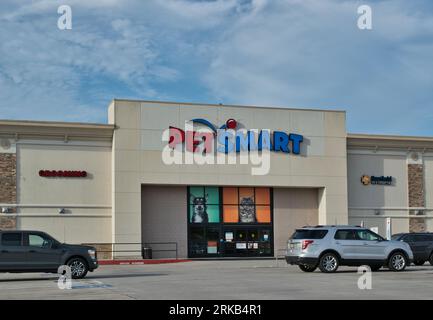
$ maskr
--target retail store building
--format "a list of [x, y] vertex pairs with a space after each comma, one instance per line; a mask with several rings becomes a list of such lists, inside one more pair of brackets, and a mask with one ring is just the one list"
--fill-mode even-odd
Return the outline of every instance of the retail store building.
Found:
[[[347, 134], [344, 111], [318, 110], [115, 100], [109, 106], [107, 124], [19, 121], [0, 121], [0, 229], [40, 229], [65, 242], [99, 244], [101, 250], [113, 248], [111, 243], [125, 244], [116, 256], [139, 255], [135, 250], [145, 243], [177, 243], [179, 257], [269, 256], [280, 254], [293, 229], [307, 225], [328, 224], [364, 224], [384, 235], [387, 218], [391, 218], [393, 232], [433, 231], [433, 138]], [[252, 160], [245, 164], [240, 163], [239, 156], [254, 152], [254, 143], [247, 140], [245, 151], [236, 150], [220, 152], [226, 156], [231, 152], [237, 161], [233, 164], [186, 164], [186, 154], [197, 154], [194, 142], [191, 150], [182, 152], [182, 163], [167, 164], [163, 159], [163, 151], [178, 148], [201, 139], [192, 132], [203, 130], [213, 133], [223, 130], [269, 132], [269, 138], [255, 149], [269, 150], [270, 164], [267, 174], [252, 174], [252, 169], [258, 166]], [[156, 257], [174, 256], [170, 251], [154, 252]], [[181, 133], [181, 142], [170, 139], [172, 133]]]

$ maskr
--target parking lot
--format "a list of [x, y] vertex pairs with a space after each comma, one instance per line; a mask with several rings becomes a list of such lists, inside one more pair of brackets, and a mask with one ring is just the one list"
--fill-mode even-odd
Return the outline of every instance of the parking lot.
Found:
[[267, 260], [231, 261], [199, 261], [153, 265], [126, 265], [102, 266], [83, 280], [73, 280], [72, 289], [60, 290], [57, 285], [57, 276], [52, 274], [0, 274], [0, 299], [163, 299], [167, 300], [192, 299], [369, 299], [433, 299], [433, 267], [428, 264], [420, 267], [411, 266], [405, 272], [395, 273], [384, 269], [372, 275], [372, 290], [360, 290], [357, 284], [360, 276], [355, 268], [340, 268], [336, 274], [324, 274], [317, 271], [313, 273], [304, 273], [295, 266], [287, 266], [284, 261]]

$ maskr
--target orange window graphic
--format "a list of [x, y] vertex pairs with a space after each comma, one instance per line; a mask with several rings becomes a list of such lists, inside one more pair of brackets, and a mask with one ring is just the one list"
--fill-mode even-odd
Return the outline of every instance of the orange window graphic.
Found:
[[239, 214], [238, 213], [238, 206], [236, 205], [224, 205], [223, 208], [223, 221], [226, 223], [237, 223]]
[[255, 192], [256, 202], [255, 200], [256, 205], [270, 205], [270, 188], [257, 188], [256, 187]]
[[262, 187], [255, 188], [253, 187], [222, 187], [223, 217], [223, 223], [271, 223], [271, 192], [270, 188]]
[[260, 223], [270, 223], [271, 221], [271, 213], [270, 206], [256, 206], [256, 214], [257, 222]]
[[254, 203], [254, 188], [239, 188], [239, 198], [241, 203], [243, 199], [249, 199], [247, 200], [251, 203]]
[[238, 204], [238, 189], [233, 187], [224, 187], [223, 190], [223, 204], [236, 205]]

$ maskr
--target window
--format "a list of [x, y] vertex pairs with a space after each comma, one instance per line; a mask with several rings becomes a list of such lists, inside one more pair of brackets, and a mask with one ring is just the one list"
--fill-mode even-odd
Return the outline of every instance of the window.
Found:
[[338, 230], [336, 233], [334, 238], [337, 240], [357, 240], [354, 230]]
[[43, 248], [50, 248], [52, 243], [52, 240], [47, 238], [42, 237], [41, 235], [35, 234], [29, 234], [29, 246], [31, 246]]
[[391, 240], [399, 241], [402, 237], [402, 235], [400, 234], [394, 234], [396, 235], [392, 235]]
[[385, 240], [380, 236], [371, 231], [367, 230], [356, 230], [357, 238], [358, 236], [359, 240], [370, 241], [380, 241]]
[[20, 233], [3, 233], [2, 236], [2, 245], [5, 246], [21, 246], [22, 244], [22, 234]]
[[415, 241], [415, 237], [414, 239], [413, 235], [407, 235], [403, 237], [403, 240], [406, 242], [413, 242]]
[[292, 235], [292, 239], [323, 239], [326, 235], [329, 232], [326, 230], [308, 230], [298, 229], [300, 230], [296, 230], [294, 234]]
[[190, 214], [189, 215], [189, 223], [216, 223], [220, 222], [220, 214], [219, 191], [219, 187], [189, 187], [189, 198], [188, 196]]
[[[272, 234], [272, 189], [265, 187], [227, 187], [205, 186], [189, 186], [187, 195], [188, 245], [188, 255], [194, 257], [222, 255], [226, 256], [235, 255], [271, 255], [273, 251], [271, 240]], [[260, 232], [266, 228], [266, 232], [262, 235]]]
[[201, 256], [209, 254], [219, 254], [219, 228], [211, 227], [196, 226], [192, 226], [190, 229], [189, 241], [190, 251], [191, 254], [197, 256]]
[[271, 201], [270, 188], [266, 188], [262, 187], [258, 188], [248, 187], [224, 187], [222, 192], [223, 210], [223, 223], [271, 223]]
[[417, 234], [419, 235], [414, 235], [415, 241], [416, 242], [425, 242], [430, 241], [430, 239], [429, 235], [423, 234]]

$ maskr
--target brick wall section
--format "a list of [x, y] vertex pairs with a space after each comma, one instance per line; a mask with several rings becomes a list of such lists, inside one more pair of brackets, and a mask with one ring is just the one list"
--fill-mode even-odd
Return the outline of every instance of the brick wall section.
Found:
[[16, 229], [16, 217], [10, 217], [2, 215], [1, 217], [0, 215], [0, 230], [4, 230], [11, 229], [13, 230]]
[[[16, 174], [16, 154], [10, 153], [0, 153], [0, 203], [11, 204], [15, 204], [17, 200], [17, 192], [16, 183], [17, 179]], [[4, 214], [0, 214], [0, 229], [16, 229], [16, 217], [9, 217]], [[13, 207], [12, 213], [16, 211]]]
[[[409, 207], [424, 207], [425, 205], [424, 178], [424, 169], [423, 165], [417, 164], [408, 164], [408, 179]], [[416, 217], [409, 219], [409, 232], [422, 232], [426, 230], [426, 222], [424, 218]], [[410, 215], [414, 215], [418, 212], [411, 210]]]
[[16, 154], [4, 153], [0, 153], [0, 203], [11, 203], [16, 204]]

